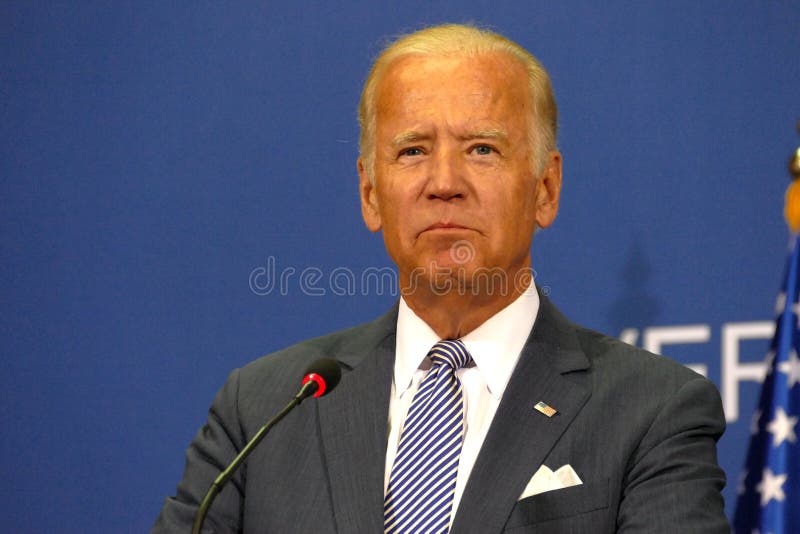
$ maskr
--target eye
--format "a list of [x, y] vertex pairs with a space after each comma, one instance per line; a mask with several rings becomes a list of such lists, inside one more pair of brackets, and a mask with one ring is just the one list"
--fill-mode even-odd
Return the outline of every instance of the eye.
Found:
[[494, 148], [488, 145], [485, 145], [481, 144], [483, 145], [478, 145], [473, 148], [474, 152], [478, 155], [479, 155], [483, 156], [492, 154], [495, 151]]
[[416, 147], [413, 147], [402, 150], [400, 153], [400, 156], [419, 156], [423, 154], [423, 152], [420, 148]]

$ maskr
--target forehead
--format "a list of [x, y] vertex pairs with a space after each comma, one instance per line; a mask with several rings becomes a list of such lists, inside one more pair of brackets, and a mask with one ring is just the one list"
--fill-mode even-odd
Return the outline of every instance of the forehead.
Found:
[[438, 56], [411, 54], [398, 58], [388, 66], [377, 87], [376, 102], [378, 123], [400, 115], [427, 113], [466, 112], [486, 114], [487, 118], [498, 115], [527, 115], [530, 111], [530, 101], [526, 70], [520, 61], [505, 52], [492, 52], [478, 55]]

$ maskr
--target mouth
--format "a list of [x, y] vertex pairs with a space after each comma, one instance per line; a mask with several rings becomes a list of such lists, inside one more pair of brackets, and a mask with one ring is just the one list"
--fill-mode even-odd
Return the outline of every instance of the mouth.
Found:
[[431, 225], [423, 230], [423, 232], [429, 231], [444, 230], [467, 230], [468, 228], [464, 226], [453, 223], [441, 222], [436, 223]]
[[472, 233], [483, 234], [476, 226], [460, 224], [446, 219], [441, 219], [418, 232], [416, 237], [419, 238], [425, 234], [432, 238], [456, 239], [467, 238], [467, 233], [472, 234]]

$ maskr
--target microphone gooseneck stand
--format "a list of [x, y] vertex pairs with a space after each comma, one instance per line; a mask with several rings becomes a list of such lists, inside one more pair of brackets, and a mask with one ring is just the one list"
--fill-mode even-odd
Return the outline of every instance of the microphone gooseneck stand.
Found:
[[311, 365], [303, 381], [303, 386], [286, 407], [262, 427], [245, 446], [229, 465], [213, 482], [202, 502], [196, 514], [192, 529], [192, 534], [200, 534], [204, 520], [214, 500], [225, 484], [274, 426], [306, 398], [310, 396], [322, 396], [337, 386], [341, 373], [336, 360], [322, 359]]

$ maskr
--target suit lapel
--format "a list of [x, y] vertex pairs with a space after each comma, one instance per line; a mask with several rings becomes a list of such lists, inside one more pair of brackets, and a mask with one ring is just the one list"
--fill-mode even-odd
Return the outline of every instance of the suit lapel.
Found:
[[[562, 374], [588, 368], [589, 363], [579, 346], [572, 325], [542, 296], [536, 322], [501, 401], [468, 481], [453, 524], [452, 532], [500, 532], [525, 486], [589, 397], [588, 389], [571, 380], [564, 378]], [[556, 415], [549, 418], [533, 408], [541, 400], [559, 411]]]
[[383, 494], [388, 413], [395, 348], [397, 306], [393, 310], [371, 325], [348, 345], [337, 348], [337, 358], [352, 370], [346, 371], [336, 391], [319, 399], [319, 421], [323, 448], [338, 532], [383, 532]]

